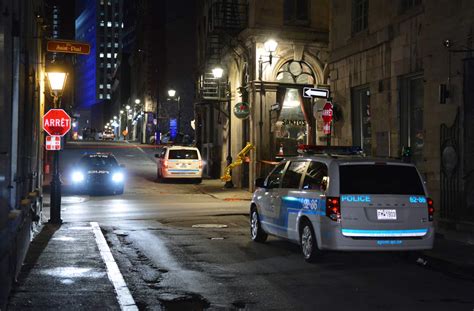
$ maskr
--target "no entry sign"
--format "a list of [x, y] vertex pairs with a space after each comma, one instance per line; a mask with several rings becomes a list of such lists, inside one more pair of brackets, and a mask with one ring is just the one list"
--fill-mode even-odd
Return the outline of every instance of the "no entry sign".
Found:
[[61, 136], [46, 136], [46, 145], [45, 143], [46, 150], [61, 150]]
[[43, 117], [43, 128], [45, 132], [52, 136], [64, 136], [71, 128], [71, 119], [69, 115], [62, 109], [50, 109]]

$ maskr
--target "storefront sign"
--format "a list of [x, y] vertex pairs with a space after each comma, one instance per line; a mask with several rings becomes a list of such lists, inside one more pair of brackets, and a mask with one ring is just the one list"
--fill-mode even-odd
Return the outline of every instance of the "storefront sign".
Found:
[[282, 119], [283, 125], [287, 125], [300, 126], [306, 126], [306, 121], [304, 120], [298, 120]]
[[250, 107], [248, 103], [244, 102], [238, 102], [234, 107], [233, 111], [235, 116], [240, 119], [244, 119], [248, 117], [250, 113]]

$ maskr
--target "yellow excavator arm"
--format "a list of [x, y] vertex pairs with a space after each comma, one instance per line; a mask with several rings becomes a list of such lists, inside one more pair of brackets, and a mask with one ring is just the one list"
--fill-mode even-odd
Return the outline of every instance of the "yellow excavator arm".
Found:
[[244, 160], [246, 155], [250, 152], [250, 150], [256, 148], [249, 142], [248, 141], [246, 145], [237, 155], [237, 156], [236, 160], [227, 166], [224, 170], [224, 175], [220, 177], [222, 181], [226, 182], [231, 180], [231, 170], [237, 166], [241, 165], [242, 164]]

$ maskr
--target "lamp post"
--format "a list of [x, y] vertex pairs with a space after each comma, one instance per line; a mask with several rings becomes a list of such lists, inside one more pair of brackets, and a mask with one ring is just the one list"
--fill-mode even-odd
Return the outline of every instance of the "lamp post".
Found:
[[[232, 125], [231, 121], [232, 119], [231, 112], [232, 114], [231, 107], [231, 101], [230, 94], [227, 94], [228, 88], [227, 89], [227, 84], [226, 82], [225, 99], [227, 103], [228, 119], [228, 126], [227, 149], [227, 154], [226, 161], [227, 165], [230, 165], [233, 161], [231, 153], [231, 141]], [[215, 67], [212, 71], [214, 78], [220, 80], [222, 78], [224, 70], [220, 67]], [[231, 177], [231, 179], [225, 183], [224, 187], [227, 188], [233, 188], [234, 186], [233, 182]], [[220, 99], [220, 83], [219, 83], [218, 84], [218, 94]], [[230, 171], [230, 175], [232, 175], [232, 171]]]
[[180, 133], [181, 118], [181, 114], [180, 99], [180, 95], [176, 96], [177, 91], [173, 89], [169, 89], [168, 92], [168, 96], [171, 98], [176, 99], [178, 108], [177, 121], [177, 127], [178, 137]]
[[[51, 183], [50, 204], [50, 218], [49, 222], [53, 224], [62, 224], [61, 215], [61, 183], [59, 173], [59, 150], [53, 150], [53, 175]], [[67, 76], [67, 72], [55, 71], [49, 71], [45, 73], [49, 83], [51, 93], [50, 93], [53, 98], [53, 108], [60, 108], [61, 104], [60, 100], [66, 82]]]
[[264, 61], [263, 59], [263, 55], [260, 55], [258, 62], [259, 62], [259, 70], [260, 92], [260, 107], [259, 111], [260, 115], [259, 122], [259, 142], [260, 146], [257, 148], [258, 154], [258, 159], [261, 160], [262, 156], [261, 149], [262, 151], [263, 137], [263, 93], [264, 89], [263, 80], [263, 64], [267, 63], [272, 66], [273, 54], [276, 50], [278, 43], [272, 39], [268, 39], [264, 44], [265, 51], [268, 53], [268, 60]]

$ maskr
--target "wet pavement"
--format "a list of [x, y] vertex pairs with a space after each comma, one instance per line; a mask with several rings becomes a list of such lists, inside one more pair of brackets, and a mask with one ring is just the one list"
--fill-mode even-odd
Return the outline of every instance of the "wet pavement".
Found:
[[90, 223], [71, 223], [60, 226], [45, 225], [40, 232], [32, 242], [16, 286], [10, 296], [8, 310], [120, 310], [116, 292], [108, 276], [108, 271], [99, 251]]

